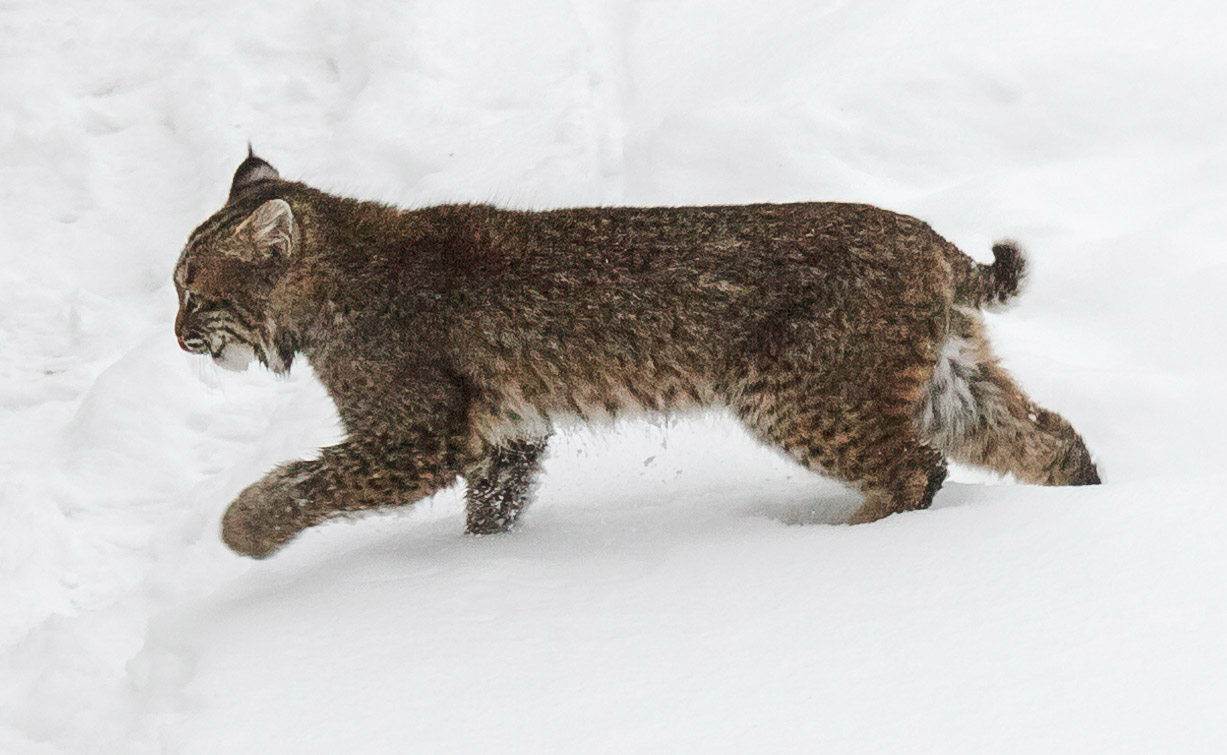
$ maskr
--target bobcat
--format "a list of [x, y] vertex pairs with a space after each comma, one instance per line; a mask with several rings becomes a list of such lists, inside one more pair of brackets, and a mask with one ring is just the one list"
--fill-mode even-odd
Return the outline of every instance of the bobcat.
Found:
[[260, 559], [271, 554], [304, 529], [336, 516], [418, 501], [464, 477], [468, 533], [494, 533], [513, 526], [524, 508], [554, 423], [725, 406], [753, 436], [807, 467], [855, 486], [865, 497], [852, 523], [928, 506], [945, 478], [947, 457], [1045, 485], [1098, 484], [1099, 474], [1081, 438], [1063, 417], [1035, 405], [997, 363], [986, 340], [978, 309], [1004, 304], [1016, 294], [1026, 265], [1017, 244], [998, 243], [991, 266], [976, 263], [917, 219], [865, 205], [830, 203], [513, 211], [482, 205], [449, 205], [413, 210], [341, 198], [287, 180], [251, 151], [234, 175], [226, 205], [192, 233], [173, 272], [180, 305], [174, 329], [181, 347], [238, 370], [254, 359], [282, 374], [299, 354], [308, 359], [337, 405], [348, 439], [310, 460], [284, 463], [242, 492], [223, 516], [222, 538], [235, 552]]

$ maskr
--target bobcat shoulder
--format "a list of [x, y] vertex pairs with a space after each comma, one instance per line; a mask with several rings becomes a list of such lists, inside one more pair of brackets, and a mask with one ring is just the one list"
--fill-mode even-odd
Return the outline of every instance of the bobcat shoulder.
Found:
[[238, 495], [223, 519], [223, 539], [238, 553], [264, 558], [306, 528], [331, 518], [419, 500], [462, 478], [467, 480], [468, 532], [491, 533], [511, 527], [527, 503], [549, 434], [558, 423], [710, 407], [726, 407], [756, 439], [783, 450], [803, 466], [852, 484], [865, 495], [855, 523], [928, 506], [944, 478], [947, 458], [1012, 474], [1021, 481], [1050, 485], [1095, 484], [1100, 478], [1082, 439], [1061, 416], [1035, 406], [997, 362], [986, 340], [977, 308], [1004, 303], [1018, 291], [1025, 260], [1016, 244], [999, 244], [992, 265], [977, 264], [917, 219], [864, 205], [831, 203], [657, 208], [581, 208], [528, 213], [478, 205], [451, 205], [411, 210], [337, 197], [282, 178], [268, 163], [251, 154], [235, 174], [227, 204], [191, 234], [173, 273], [180, 305], [174, 328], [181, 347], [239, 369], [254, 359], [281, 373], [300, 355], [309, 360], [336, 403], [348, 437], [313, 459], [282, 464]]

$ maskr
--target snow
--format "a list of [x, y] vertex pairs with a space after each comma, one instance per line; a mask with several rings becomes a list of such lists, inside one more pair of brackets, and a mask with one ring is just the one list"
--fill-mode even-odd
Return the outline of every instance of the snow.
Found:
[[[1227, 361], [1227, 270], [1221, 238], [1227, 215], [1227, 5], [1201, 0], [880, 0], [764, 3], [611, 1], [213, 2], [6, 3], [0, 15], [0, 577], [0, 753], [533, 751], [1214, 752], [1227, 735], [1227, 525], [1223, 382]], [[517, 533], [465, 538], [460, 490], [449, 490], [404, 512], [318, 527], [266, 562], [238, 559], [218, 541], [217, 523], [229, 500], [273, 465], [339, 439], [335, 412], [305, 363], [284, 379], [256, 367], [233, 375], [176, 348], [171, 269], [188, 232], [220, 205], [248, 140], [284, 174], [333, 191], [410, 205], [457, 199], [523, 206], [818, 200], [865, 201], [920, 216], [981, 261], [996, 238], [1018, 237], [1030, 252], [1033, 279], [1016, 307], [989, 320], [1002, 359], [1035, 398], [1071, 419], [1098, 458], [1107, 484], [1096, 488], [1038, 489], [957, 468], [932, 509], [847, 528], [857, 496], [760, 448], [718, 415], [569, 435], [554, 442], [538, 500]]]

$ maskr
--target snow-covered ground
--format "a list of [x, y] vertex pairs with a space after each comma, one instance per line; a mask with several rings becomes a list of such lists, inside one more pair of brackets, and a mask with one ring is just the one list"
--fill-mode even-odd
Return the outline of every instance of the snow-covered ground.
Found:
[[[549, 752], [1218, 752], [1227, 738], [1227, 410], [1221, 397], [1227, 362], [1227, 47], [1227, 5], [1215, 0], [931, 0], [685, 1], [151, 2], [5, 2], [0, 10], [0, 753]], [[980, 260], [994, 238], [1013, 234], [1029, 246], [1035, 275], [1018, 307], [990, 321], [1003, 360], [1037, 399], [1071, 418], [1098, 457], [1107, 485], [1077, 489], [1026, 488], [957, 469], [932, 509], [854, 528], [841, 525], [857, 498], [756, 447], [721, 417], [566, 436], [554, 445], [538, 500], [519, 532], [480, 540], [462, 536], [461, 494], [453, 489], [402, 513], [319, 527], [267, 562], [240, 560], [219, 543], [217, 521], [231, 497], [275, 463], [337, 440], [335, 412], [307, 368], [283, 381], [256, 369], [232, 376], [177, 351], [170, 270], [188, 231], [219, 206], [248, 139], [286, 175], [335, 191], [410, 205], [457, 198], [534, 207], [596, 203], [658, 204], [825, 199], [866, 201], [918, 215]]]

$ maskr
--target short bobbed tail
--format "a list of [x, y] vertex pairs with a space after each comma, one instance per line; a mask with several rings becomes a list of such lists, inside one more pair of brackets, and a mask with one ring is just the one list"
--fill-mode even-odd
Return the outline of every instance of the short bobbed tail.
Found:
[[993, 245], [994, 262], [988, 265], [977, 263], [960, 252], [954, 261], [956, 278], [955, 303], [987, 309], [994, 309], [1006, 306], [1022, 291], [1027, 272], [1027, 261], [1020, 245], [1012, 240], [1002, 240]]

